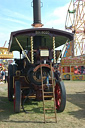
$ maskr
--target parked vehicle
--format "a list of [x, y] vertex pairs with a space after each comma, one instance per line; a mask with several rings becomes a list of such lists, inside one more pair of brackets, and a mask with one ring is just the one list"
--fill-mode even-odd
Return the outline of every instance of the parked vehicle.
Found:
[[[48, 76], [50, 76], [50, 72], [51, 70], [50, 65], [52, 65], [53, 73], [55, 73], [54, 70], [54, 65], [56, 65], [56, 54], [55, 47], [57, 47], [65, 43], [67, 39], [72, 40], [73, 38], [73, 34], [63, 31], [51, 28], [40, 28], [40, 26], [42, 26], [40, 14], [40, 10], [39, 12], [37, 11], [41, 9], [40, 8], [40, 0], [33, 0], [34, 18], [34, 22], [33, 24], [34, 28], [23, 30], [12, 32], [10, 37], [9, 46], [9, 50], [10, 52], [15, 51], [15, 50], [20, 52], [20, 59], [15, 59], [15, 64], [13, 65], [10, 64], [8, 68], [8, 97], [9, 101], [15, 100], [14, 101], [14, 108], [15, 112], [20, 112], [21, 104], [23, 105], [26, 99], [27, 98], [31, 99], [42, 100], [42, 95], [41, 70], [41, 66], [42, 68], [42, 73], [44, 77], [43, 81], [44, 85], [47, 81]], [[62, 112], [65, 108], [66, 100], [66, 94], [64, 84], [59, 78], [57, 79], [55, 79], [56, 84], [55, 87], [55, 93], [56, 109], [58, 112]], [[46, 86], [43, 91], [47, 91], [51, 90], [51, 87], [47, 88]], [[49, 94], [51, 100], [51, 94]], [[37, 5], [37, 9], [36, 7]]]

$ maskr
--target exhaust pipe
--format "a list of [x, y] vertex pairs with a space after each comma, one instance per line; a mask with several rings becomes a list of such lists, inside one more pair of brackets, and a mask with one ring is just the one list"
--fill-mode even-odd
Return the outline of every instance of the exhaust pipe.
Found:
[[33, 22], [32, 26], [35, 27], [42, 27], [43, 25], [41, 22], [41, 0], [33, 0]]

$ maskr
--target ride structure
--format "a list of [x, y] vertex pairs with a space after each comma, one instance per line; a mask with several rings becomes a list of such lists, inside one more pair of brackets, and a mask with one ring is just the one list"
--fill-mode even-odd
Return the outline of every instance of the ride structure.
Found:
[[73, 53], [74, 51], [74, 56], [77, 56], [85, 54], [85, 0], [71, 0], [70, 4], [68, 8], [66, 19], [65, 26], [66, 29], [72, 31], [73, 34], [74, 32], [74, 48]]
[[8, 50], [9, 49], [5, 47], [7, 41], [6, 40], [3, 47], [0, 47], [0, 59], [12, 59], [13, 57], [13, 52], [9, 52]]
[[[85, 68], [85, 60], [84, 56], [85, 52], [85, 0], [71, 0], [70, 4], [69, 5], [66, 18], [65, 27], [66, 29], [72, 31], [70, 32], [74, 33], [74, 39], [73, 43], [71, 42], [67, 42], [65, 51], [61, 61], [61, 69], [62, 79], [69, 80], [85, 80], [85, 74], [83, 72]], [[80, 73], [75, 73], [77, 69], [77, 72], [79, 69]]]
[[74, 57], [72, 58], [68, 57], [62, 58], [61, 63], [61, 78], [64, 80], [80, 80], [78, 81], [83, 80], [81, 81], [85, 80], [85, 58], [82, 56], [78, 56], [80, 57]]
[[13, 57], [13, 53], [11, 51], [9, 54], [8, 48], [2, 47], [0, 47], [0, 59], [12, 59]]
[[[9, 52], [15, 51], [16, 50], [20, 52], [20, 59], [15, 59], [15, 64], [13, 65], [10, 64], [8, 68], [8, 97], [9, 101], [14, 101], [14, 111], [16, 112], [20, 112], [21, 108], [21, 104], [24, 111], [26, 111], [24, 108], [24, 104], [27, 99], [29, 98], [39, 100], [37, 101], [44, 100], [49, 100], [53, 98], [54, 98], [54, 111], [56, 107], [56, 111], [59, 112], [63, 112], [65, 108], [66, 100], [66, 94], [64, 84], [61, 80], [57, 71], [55, 71], [54, 67], [56, 64], [56, 55], [55, 47], [57, 47], [63, 44], [68, 40], [70, 41], [73, 40], [73, 34], [68, 32], [51, 28], [42, 28], [41, 17], [40, 11], [40, 0], [33, 0], [33, 10], [34, 14], [33, 18], [34, 18], [33, 26], [34, 28], [12, 32], [10, 37], [9, 46]], [[45, 107], [44, 110], [45, 112]]]
[[[3, 70], [5, 71], [7, 69], [8, 65], [8, 60], [6, 59], [13, 59], [13, 52], [9, 52], [8, 50], [9, 49], [5, 47], [7, 41], [6, 40], [3, 47], [0, 47], [0, 71]], [[2, 79], [0, 76], [0, 82]], [[0, 75], [1, 76], [1, 72]]]

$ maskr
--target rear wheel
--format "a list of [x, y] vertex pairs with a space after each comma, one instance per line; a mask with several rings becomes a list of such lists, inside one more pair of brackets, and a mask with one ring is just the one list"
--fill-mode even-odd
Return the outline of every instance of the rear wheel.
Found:
[[20, 112], [21, 104], [21, 86], [19, 81], [15, 81], [14, 94], [15, 92], [14, 103], [14, 110], [17, 114], [18, 113]]
[[61, 81], [57, 81], [56, 83], [55, 90], [55, 94], [56, 106], [57, 112], [63, 112], [65, 108], [66, 102], [66, 93], [64, 83]]
[[13, 85], [14, 84], [13, 81], [13, 76], [15, 76], [15, 73], [17, 69], [17, 65], [13, 64], [15, 65], [10, 64], [8, 68], [8, 99], [9, 101], [13, 101], [13, 96], [14, 92]]
[[17, 69], [17, 65], [15, 63], [13, 66], [13, 76], [17, 75], [16, 74]]
[[9, 101], [13, 101], [13, 65], [10, 64], [8, 68], [8, 99]]

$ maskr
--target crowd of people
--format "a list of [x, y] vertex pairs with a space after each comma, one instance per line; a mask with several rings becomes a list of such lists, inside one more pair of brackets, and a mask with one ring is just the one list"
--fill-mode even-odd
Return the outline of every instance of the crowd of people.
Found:
[[75, 66], [74, 70], [74, 74], [79, 75], [85, 75], [85, 67], [83, 66], [78, 66], [80, 67], [76, 66]]
[[6, 81], [5, 82], [5, 84], [8, 80], [8, 70], [7, 69], [5, 70], [1, 69], [0, 72], [0, 82]]

